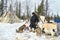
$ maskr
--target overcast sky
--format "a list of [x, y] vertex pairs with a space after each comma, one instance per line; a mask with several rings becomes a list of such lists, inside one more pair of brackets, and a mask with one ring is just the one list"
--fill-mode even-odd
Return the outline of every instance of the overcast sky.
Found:
[[51, 10], [51, 12], [56, 13], [54, 14], [59, 13], [60, 13], [60, 0], [49, 0], [49, 10]]
[[[55, 15], [57, 12], [60, 13], [60, 0], [48, 0], [49, 6], [49, 12], [52, 13], [52, 11]], [[30, 10], [35, 11], [33, 10], [34, 8], [36, 2], [36, 5], [40, 5], [38, 4], [42, 1], [40, 0], [30, 0], [31, 4], [30, 2], [31, 8], [32, 9]], [[22, 10], [26, 7], [24, 7], [23, 6], [26, 4], [25, 3], [26, 0], [18, 0], [19, 3], [19, 1], [23, 4], [22, 5], [23, 9], [22, 7]], [[13, 1], [12, 5], [13, 4], [14, 4], [16, 0], [12, 0]], [[9, 1], [9, 2], [8, 3], [9, 6], [9, 3], [12, 3], [8, 0]]]

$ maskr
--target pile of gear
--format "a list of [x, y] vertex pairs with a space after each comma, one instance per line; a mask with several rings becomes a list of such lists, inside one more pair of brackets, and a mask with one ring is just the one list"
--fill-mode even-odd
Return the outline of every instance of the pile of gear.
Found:
[[4, 13], [0, 18], [0, 22], [3, 23], [19, 23], [20, 21], [20, 20], [16, 15], [16, 14], [9, 12], [8, 13]]

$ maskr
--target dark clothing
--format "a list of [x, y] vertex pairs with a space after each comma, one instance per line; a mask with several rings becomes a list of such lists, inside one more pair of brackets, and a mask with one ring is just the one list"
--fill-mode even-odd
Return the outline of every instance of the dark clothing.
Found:
[[31, 17], [30, 22], [32, 23], [39, 22], [39, 20], [37, 16], [38, 15], [35, 15]]
[[30, 20], [30, 28], [32, 28], [36, 29], [36, 23], [40, 22], [39, 21], [38, 17], [36, 16], [38, 15], [33, 15]]
[[31, 30], [32, 28], [36, 29], [36, 24], [35, 23], [31, 23], [30, 26]]

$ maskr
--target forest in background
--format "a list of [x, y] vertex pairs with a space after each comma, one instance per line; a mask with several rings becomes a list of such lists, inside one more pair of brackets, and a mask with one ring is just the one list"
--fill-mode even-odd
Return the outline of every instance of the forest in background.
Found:
[[[21, 2], [19, 2], [16, 0], [15, 5], [15, 9], [13, 9], [12, 1], [13, 2], [12, 0], [11, 0], [11, 4], [10, 4], [8, 9], [7, 4], [8, 1], [6, 0], [0, 0], [0, 16], [2, 16], [6, 11], [6, 13], [10, 11], [10, 12], [14, 13], [21, 19], [29, 19], [31, 16], [31, 11], [33, 10], [30, 10], [31, 8], [29, 4], [31, 2], [26, 0], [25, 4], [26, 2], [25, 11], [26, 9], [25, 14], [24, 12], [22, 16], [21, 17], [22, 12], [21, 14], [22, 9], [21, 11], [22, 6], [21, 8]], [[42, 0], [38, 6], [37, 8], [35, 3], [34, 12], [37, 13], [38, 16], [42, 15], [43, 16], [47, 16], [51, 18], [52, 19], [56, 19], [56, 18], [60, 19], [60, 17], [57, 11], [57, 14], [56, 12], [57, 16], [56, 14], [55, 16], [53, 11], [51, 16], [49, 10], [49, 5], [48, 0], [44, 1], [46, 0]], [[45, 2], [45, 3], [44, 4], [44, 2]]]

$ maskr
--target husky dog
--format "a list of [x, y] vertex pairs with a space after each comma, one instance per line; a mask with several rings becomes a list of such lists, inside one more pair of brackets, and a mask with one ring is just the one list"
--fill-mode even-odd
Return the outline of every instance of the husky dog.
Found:
[[55, 23], [50, 22], [50, 18], [49, 17], [41, 16], [40, 17], [40, 18], [42, 22], [42, 31], [44, 34], [53, 35], [51, 36], [57, 35], [57, 23], [53, 22]]
[[53, 36], [57, 35], [57, 24], [55, 23], [44, 23], [43, 26], [42, 32], [49, 35]]
[[28, 26], [27, 25], [29, 21], [27, 19], [26, 21], [22, 26], [18, 28], [18, 31], [16, 28], [16, 32], [19, 33], [23, 33], [23, 30], [27, 30], [25, 29], [29, 30]]
[[17, 29], [19, 30], [16, 29], [17, 34], [18, 33], [22, 33], [23, 31], [26, 27], [26, 25], [22, 25], [22, 26]]
[[41, 32], [42, 32], [40, 27], [38, 25], [35, 30], [35, 32], [37, 36], [41, 36]]

